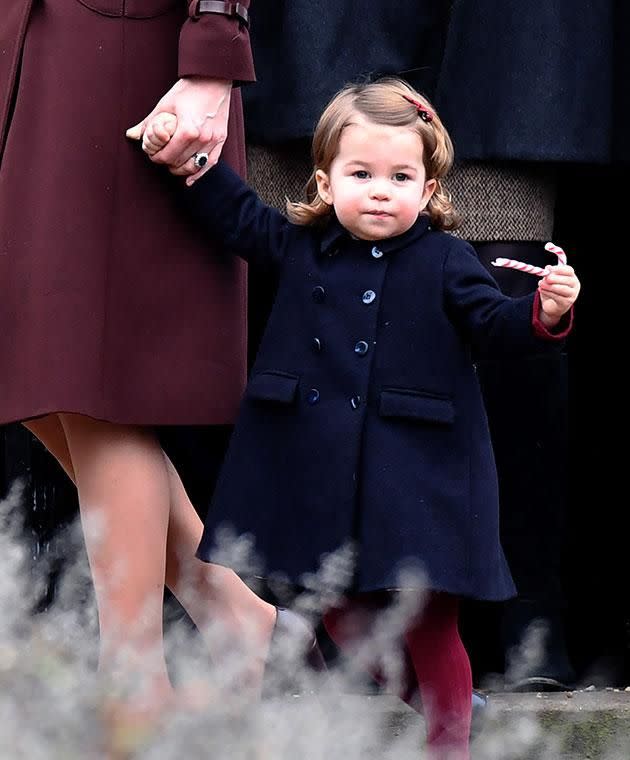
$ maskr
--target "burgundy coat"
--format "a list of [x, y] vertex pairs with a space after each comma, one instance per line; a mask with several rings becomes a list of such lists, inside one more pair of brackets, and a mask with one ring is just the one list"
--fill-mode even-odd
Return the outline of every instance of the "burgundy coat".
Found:
[[[179, 211], [167, 171], [149, 162], [137, 144], [125, 139], [125, 129], [142, 119], [180, 75], [207, 75], [247, 82], [254, 78], [247, 30], [234, 19], [213, 14], [189, 21], [185, 0], [3, 0], [0, 29], [0, 424], [59, 411], [82, 413], [116, 422], [146, 424], [208, 424], [232, 422], [242, 392], [245, 374], [246, 270], [234, 260], [210, 255]], [[244, 149], [239, 91], [233, 94], [228, 140], [222, 155], [238, 172], [244, 172]]]

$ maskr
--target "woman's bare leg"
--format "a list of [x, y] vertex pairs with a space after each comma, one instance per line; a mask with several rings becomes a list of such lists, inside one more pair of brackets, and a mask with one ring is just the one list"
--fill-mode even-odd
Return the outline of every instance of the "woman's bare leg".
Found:
[[[187, 494], [179, 476], [168, 457], [163, 454], [169, 480], [170, 508], [166, 556], [166, 584], [184, 607], [202, 634], [213, 621], [220, 620], [225, 627], [236, 635], [245, 630], [256, 631], [262, 653], [269, 641], [275, 620], [275, 609], [256, 595], [230, 569], [200, 561], [195, 556], [201, 537], [203, 525]], [[23, 423], [44, 445], [57, 460], [70, 478], [75, 482], [74, 470], [63, 427], [56, 414]]]
[[170, 509], [167, 546], [166, 584], [178, 599], [202, 634], [213, 621], [220, 620], [227, 632], [234, 636], [251, 634], [250, 645], [264, 655], [275, 622], [276, 612], [274, 607], [260, 598], [231, 570], [222, 566], [201, 561], [195, 556], [203, 530], [203, 524], [189, 499], [179, 475], [165, 453], [164, 458], [169, 477], [170, 493]]
[[106, 674], [119, 674], [125, 678], [137, 678], [139, 689], [136, 699], [147, 702], [147, 708], [170, 697], [171, 687], [166, 668], [163, 649], [162, 612], [167, 532], [169, 515], [169, 484], [161, 449], [152, 433], [139, 428], [113, 424], [74, 414], [59, 414], [59, 420], [64, 432], [78, 491], [80, 509], [98, 609], [100, 638], [99, 668]]
[[45, 447], [59, 463], [72, 482], [76, 484], [73, 466], [64, 431], [57, 414], [51, 414], [46, 416], [31, 420], [22, 423]]

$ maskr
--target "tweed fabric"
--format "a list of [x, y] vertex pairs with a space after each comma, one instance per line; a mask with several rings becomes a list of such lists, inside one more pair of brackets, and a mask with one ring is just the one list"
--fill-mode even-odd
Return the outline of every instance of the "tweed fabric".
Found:
[[[460, 162], [454, 166], [445, 183], [462, 218], [462, 225], [454, 234], [470, 241], [546, 241], [552, 238], [556, 186], [553, 170], [545, 166], [514, 163], [509, 165], [471, 162]], [[303, 200], [304, 188], [311, 172], [311, 162], [307, 150], [301, 142], [280, 147], [271, 147], [249, 144], [247, 150], [249, 182], [266, 203], [284, 211], [287, 200]]]

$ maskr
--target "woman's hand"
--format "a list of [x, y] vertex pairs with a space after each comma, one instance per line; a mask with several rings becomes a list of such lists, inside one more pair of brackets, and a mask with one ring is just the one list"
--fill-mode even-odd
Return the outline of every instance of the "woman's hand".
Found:
[[[179, 80], [160, 100], [150, 114], [141, 122], [127, 131], [127, 137], [134, 139], [143, 139], [146, 131], [152, 127], [154, 118], [166, 112], [175, 115], [175, 130], [166, 145], [153, 153], [147, 140], [143, 140], [143, 147], [153, 162], [167, 165], [172, 174], [188, 177], [187, 184], [191, 184], [217, 162], [227, 135], [230, 99], [232, 83], [227, 80], [199, 77], [188, 77]], [[201, 169], [194, 165], [195, 153], [208, 153], [208, 161]]]
[[539, 282], [538, 286], [541, 302], [541, 321], [548, 327], [554, 327], [575, 302], [579, 293], [581, 285], [572, 267], [567, 265], [556, 265], [549, 268], [549, 272]]

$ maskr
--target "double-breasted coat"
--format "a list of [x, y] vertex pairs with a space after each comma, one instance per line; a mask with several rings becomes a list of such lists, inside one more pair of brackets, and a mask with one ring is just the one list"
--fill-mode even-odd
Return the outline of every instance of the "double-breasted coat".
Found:
[[197, 555], [206, 560], [221, 559], [215, 551], [217, 527], [227, 522], [239, 533], [252, 533], [266, 569], [299, 584], [303, 574], [318, 570], [322, 556], [352, 539], [358, 549], [355, 588], [360, 591], [397, 587], [399, 567], [410, 560], [421, 564], [433, 589], [484, 599], [504, 599], [515, 593], [499, 540], [497, 479], [488, 426], [472, 355], [508, 356], [557, 350], [560, 342], [537, 321], [537, 295], [514, 299], [504, 296], [468, 244], [432, 227], [424, 215], [403, 235], [376, 243], [352, 239], [335, 220], [325, 228], [296, 226], [265, 204], [227, 167], [220, 164], [195, 185], [187, 198], [201, 227], [257, 266], [273, 267], [279, 276], [277, 295], [251, 375]]
[[[81, 413], [116, 422], [146, 424], [226, 423], [233, 421], [245, 381], [245, 266], [239, 261], [207, 256], [207, 248], [181, 216], [167, 171], [148, 162], [137, 144], [125, 139], [125, 130], [142, 119], [180, 76], [204, 75], [243, 82], [254, 79], [248, 31], [236, 18], [215, 14], [189, 19], [187, 0], [3, 0], [0, 30], [0, 424], [60, 411]], [[222, 153], [235, 170], [244, 171], [244, 140], [239, 90], [233, 91], [228, 140]]]

